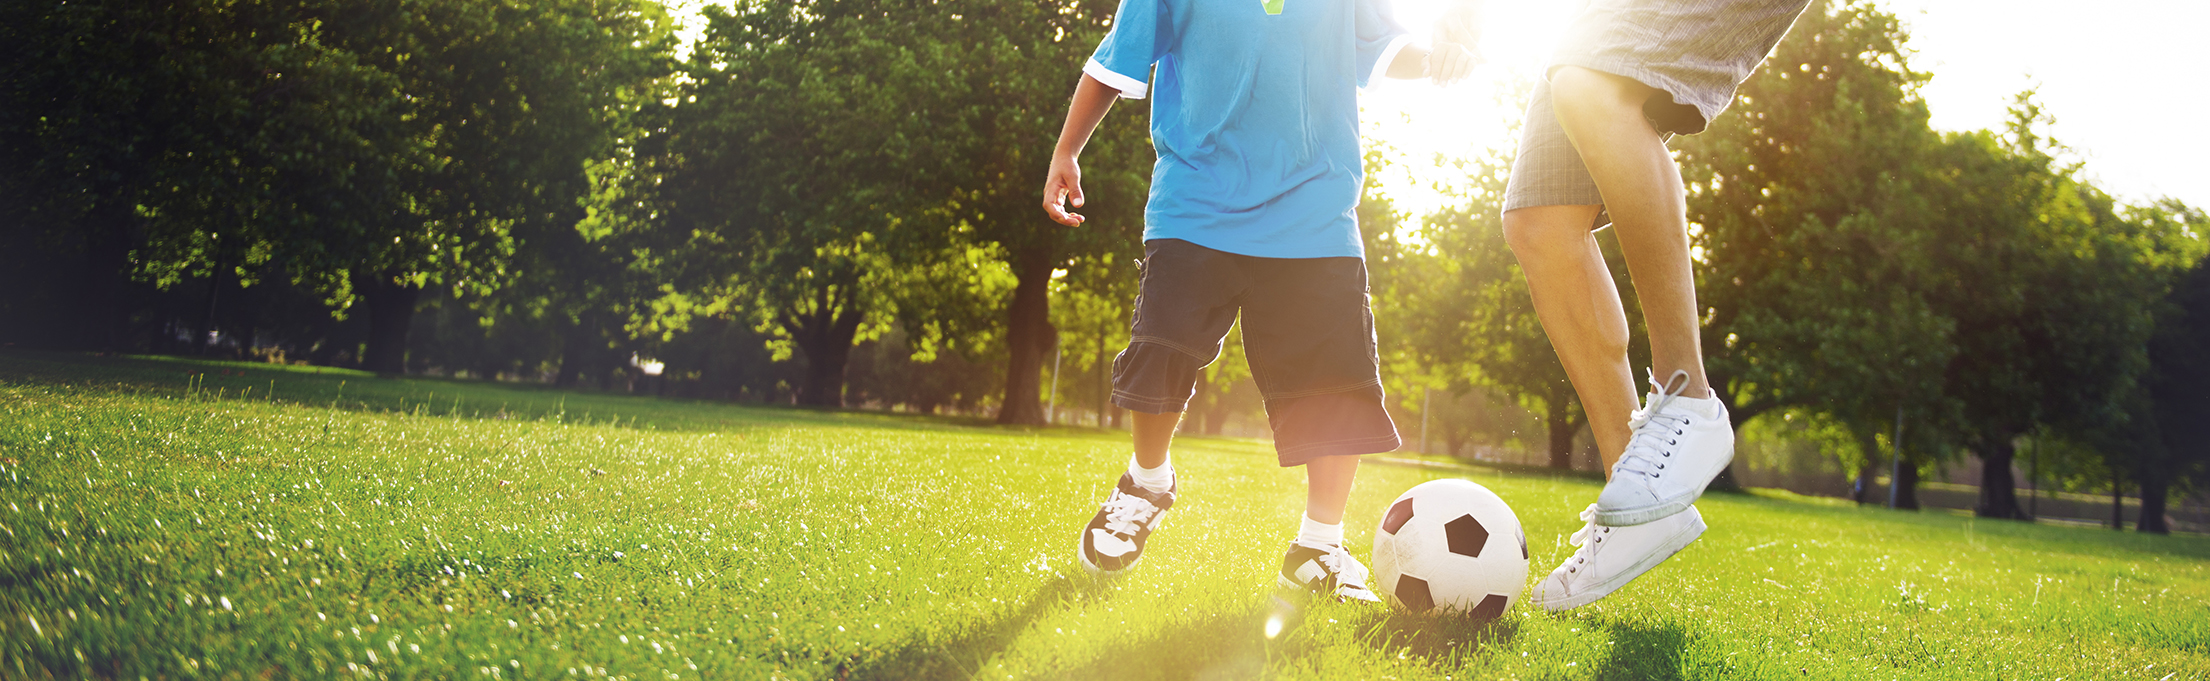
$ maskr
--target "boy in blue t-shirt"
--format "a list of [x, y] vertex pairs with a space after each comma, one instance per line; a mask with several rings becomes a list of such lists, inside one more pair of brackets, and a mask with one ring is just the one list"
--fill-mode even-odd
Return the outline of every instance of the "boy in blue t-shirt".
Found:
[[1168, 449], [1200, 369], [1212, 361], [1240, 312], [1252, 374], [1264, 397], [1281, 466], [1306, 466], [1309, 492], [1302, 529], [1286, 553], [1279, 584], [1348, 599], [1378, 601], [1365, 585], [1367, 569], [1342, 548], [1342, 515], [1361, 454], [1392, 451], [1401, 444], [1384, 404], [1355, 210], [1363, 180], [1356, 92], [1375, 74], [1448, 83], [1464, 76], [1479, 60], [1457, 44], [1435, 52], [1411, 46], [1385, 0], [1123, 0], [1111, 30], [1086, 65], [1054, 155], [1042, 202], [1053, 220], [1072, 227], [1085, 220], [1061, 205], [1083, 206], [1077, 156], [1116, 96], [1140, 100], [1155, 89], [1151, 133], [1158, 154], [1145, 213], [1144, 258], [1129, 347], [1115, 359], [1113, 400], [1132, 411], [1135, 451], [1124, 475], [1080, 536], [1078, 559], [1091, 572], [1118, 573], [1139, 560], [1148, 537], [1177, 495]]

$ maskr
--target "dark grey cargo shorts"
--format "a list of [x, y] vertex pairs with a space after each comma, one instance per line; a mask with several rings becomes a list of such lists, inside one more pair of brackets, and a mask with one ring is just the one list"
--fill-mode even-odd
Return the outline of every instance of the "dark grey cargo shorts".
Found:
[[1298, 466], [1320, 457], [1394, 451], [1401, 441], [1384, 405], [1364, 261], [1353, 257], [1297, 259], [1265, 258], [1222, 252], [1177, 239], [1148, 240], [1129, 346], [1114, 361], [1113, 401], [1121, 407], [1153, 414], [1185, 411], [1199, 371], [1218, 358], [1225, 336], [1241, 314], [1245, 349], [1254, 380], [1263, 395], [1281, 466]]

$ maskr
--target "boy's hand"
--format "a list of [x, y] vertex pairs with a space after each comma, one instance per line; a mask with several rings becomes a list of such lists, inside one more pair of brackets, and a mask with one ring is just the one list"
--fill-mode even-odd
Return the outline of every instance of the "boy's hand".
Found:
[[1443, 42], [1438, 42], [1427, 57], [1426, 70], [1432, 82], [1445, 86], [1452, 85], [1468, 77], [1475, 67], [1479, 66], [1484, 61], [1462, 44]]
[[1475, 1], [1460, 1], [1452, 4], [1436, 22], [1434, 32], [1434, 42], [1438, 45], [1445, 43], [1455, 43], [1471, 48], [1479, 44], [1482, 19], [1480, 4]]
[[1434, 47], [1429, 60], [1429, 73], [1434, 82], [1443, 85], [1453, 84], [1470, 74], [1472, 69], [1485, 61], [1477, 52], [1482, 21], [1481, 8], [1479, 0], [1462, 0], [1453, 4], [1435, 24], [1433, 41]]
[[1067, 211], [1063, 204], [1070, 199], [1072, 206], [1078, 208], [1084, 206], [1084, 198], [1080, 184], [1080, 168], [1072, 156], [1054, 155], [1044, 191], [1043, 205], [1051, 220], [1066, 226], [1078, 226], [1087, 220], [1084, 216]]

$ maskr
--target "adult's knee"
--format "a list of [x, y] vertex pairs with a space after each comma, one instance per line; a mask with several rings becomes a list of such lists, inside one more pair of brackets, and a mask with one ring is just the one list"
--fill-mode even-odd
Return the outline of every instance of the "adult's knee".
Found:
[[1640, 115], [1640, 101], [1647, 97], [1650, 88], [1629, 78], [1575, 66], [1563, 66], [1551, 74], [1549, 83], [1553, 105], [1561, 119], [1569, 120], [1581, 116], [1606, 116], [1622, 112]]
[[1519, 259], [1544, 259], [1575, 255], [1586, 246], [1587, 233], [1599, 207], [1569, 206], [1536, 206], [1507, 211], [1502, 215], [1502, 225], [1506, 242]]

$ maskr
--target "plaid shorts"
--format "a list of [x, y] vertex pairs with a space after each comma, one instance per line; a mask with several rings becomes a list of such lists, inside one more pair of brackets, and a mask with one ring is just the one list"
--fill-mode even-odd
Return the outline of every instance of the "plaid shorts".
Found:
[[1225, 336], [1241, 314], [1245, 352], [1273, 429], [1279, 464], [1293, 467], [1321, 457], [1393, 451], [1402, 443], [1383, 402], [1373, 318], [1369, 306], [1364, 260], [1353, 257], [1293, 259], [1255, 257], [1223, 252], [1178, 239], [1148, 240], [1129, 346], [1114, 361], [1113, 402], [1126, 409], [1155, 414], [1185, 411], [1200, 370], [1218, 358]]
[[[1548, 69], [1575, 66], [1630, 78], [1668, 94], [1644, 103], [1644, 114], [1658, 131], [1667, 135], [1700, 133], [1732, 103], [1737, 87], [1752, 74], [1806, 8], [1810, 0], [1595, 0], [1572, 24]], [[1537, 88], [1524, 119], [1523, 135], [1507, 186], [1503, 209], [1559, 205], [1602, 205], [1602, 198], [1580, 157], [1557, 122], [1547, 78]]]

